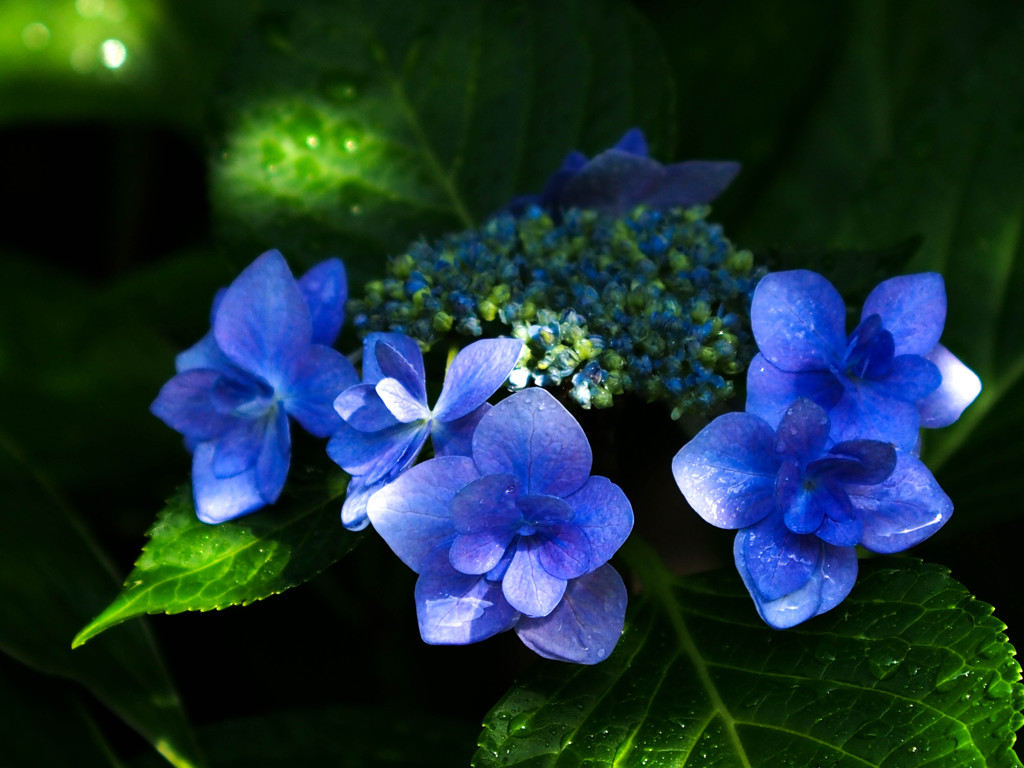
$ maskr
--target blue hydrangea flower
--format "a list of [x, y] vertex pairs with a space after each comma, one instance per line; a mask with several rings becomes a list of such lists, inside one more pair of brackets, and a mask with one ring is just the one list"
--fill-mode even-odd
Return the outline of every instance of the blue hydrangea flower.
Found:
[[829, 436], [831, 425], [826, 410], [804, 397], [787, 408], [776, 431], [762, 419], [749, 413], [729, 413], [715, 419], [680, 450], [673, 460], [673, 474], [688, 503], [703, 519], [720, 528], [739, 529], [734, 545], [735, 563], [763, 619], [774, 628], [788, 628], [833, 608], [849, 594], [857, 576], [856, 544], [879, 553], [896, 553], [920, 542], [936, 531], [952, 514], [952, 503], [920, 460], [886, 442], [858, 439], [834, 443]]
[[478, 641], [513, 627], [526, 645], [544, 657], [592, 665], [608, 656], [622, 631], [627, 594], [621, 578], [607, 562], [629, 535], [633, 520], [632, 509], [622, 490], [604, 477], [590, 476], [592, 453], [584, 432], [572, 416], [545, 389], [531, 388], [509, 396], [483, 415], [473, 435], [471, 456], [447, 456], [431, 459], [412, 468], [371, 497], [366, 510], [374, 527], [402, 560], [419, 574], [415, 594], [421, 636], [430, 644], [465, 644]]
[[888, 441], [905, 451], [916, 450], [920, 427], [942, 427], [954, 422], [979, 393], [982, 386], [977, 376], [939, 343], [947, 312], [943, 277], [933, 272], [892, 278], [879, 284], [865, 301], [859, 325], [848, 337], [845, 332], [846, 308], [842, 297], [824, 277], [806, 269], [768, 274], [757, 286], [751, 303], [751, 327], [760, 352], [749, 365], [747, 410], [776, 427], [789, 406], [799, 397], [809, 397], [830, 412], [833, 441], [858, 438]]
[[342, 523], [352, 531], [367, 526], [366, 502], [370, 495], [409, 468], [422, 450], [427, 438], [431, 437], [435, 455], [469, 455], [473, 429], [490, 407], [485, 401], [507, 380], [523, 348], [523, 342], [516, 339], [486, 339], [472, 343], [459, 352], [448, 368], [442, 391], [432, 410], [427, 403], [423, 356], [416, 341], [400, 333], [377, 333], [368, 335], [364, 342], [363, 381], [341, 393], [333, 404], [342, 420], [328, 444], [328, 455], [352, 476], [342, 511]]
[[290, 416], [316, 437], [332, 435], [340, 421], [332, 406], [338, 392], [358, 382], [358, 375], [349, 360], [331, 347], [341, 327], [347, 288], [344, 266], [337, 258], [320, 263], [296, 281], [279, 251], [271, 250], [260, 256], [215, 298], [210, 331], [200, 342], [176, 358], [177, 375], [163, 386], [150, 411], [186, 437], [186, 445], [193, 453], [193, 490], [197, 514], [202, 521], [215, 524], [243, 515], [277, 500], [283, 488], [290, 462]]
[[518, 215], [534, 204], [552, 214], [572, 208], [595, 210], [611, 216], [622, 216], [640, 204], [655, 209], [691, 206], [711, 202], [730, 184], [740, 170], [739, 164], [731, 161], [688, 161], [665, 166], [649, 157], [646, 139], [640, 129], [632, 128], [611, 148], [590, 159], [578, 151], [569, 152], [561, 168], [551, 176], [540, 194], [516, 198], [507, 208]]

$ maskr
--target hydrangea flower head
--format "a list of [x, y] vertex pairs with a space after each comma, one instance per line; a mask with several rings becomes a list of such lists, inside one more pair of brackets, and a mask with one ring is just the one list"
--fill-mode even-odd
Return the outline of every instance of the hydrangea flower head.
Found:
[[715, 419], [680, 450], [673, 460], [673, 476], [691, 507], [708, 522], [720, 528], [737, 529], [733, 558], [762, 618], [775, 628], [788, 628], [835, 607], [849, 593], [857, 576], [856, 544], [879, 553], [894, 553], [915, 545], [935, 532], [952, 514], [952, 504], [928, 470], [913, 454], [897, 450], [891, 443], [861, 439], [832, 442], [828, 413], [810, 399], [800, 398], [785, 411], [777, 430], [751, 413], [729, 413]]
[[372, 524], [398, 556], [419, 575], [415, 595], [422, 639], [431, 644], [468, 644], [514, 627], [525, 644], [544, 657], [591, 664], [606, 658], [621, 634], [627, 596], [622, 580], [607, 562], [629, 534], [633, 523], [632, 509], [621, 489], [603, 477], [590, 475], [592, 456], [585, 434], [573, 417], [545, 389], [531, 388], [511, 395], [488, 411], [475, 428], [470, 456], [442, 456], [416, 465], [371, 497], [366, 508]]
[[485, 401], [507, 380], [523, 348], [523, 342], [516, 339], [484, 339], [466, 346], [453, 360], [446, 373], [443, 389], [432, 410], [427, 401], [423, 356], [416, 341], [402, 334], [376, 332], [364, 340], [363, 381], [339, 394], [333, 405], [342, 420], [328, 444], [328, 455], [352, 476], [342, 511], [342, 523], [353, 531], [367, 526], [366, 502], [371, 494], [409, 468], [422, 450], [427, 438], [431, 437], [435, 455], [469, 455], [473, 429], [490, 407]]
[[524, 211], [531, 205], [536, 205], [554, 215], [571, 208], [589, 209], [611, 216], [621, 216], [639, 205], [655, 209], [691, 206], [711, 202], [730, 184], [740, 170], [739, 164], [731, 161], [688, 161], [665, 166], [649, 157], [646, 139], [640, 128], [632, 128], [612, 147], [589, 159], [582, 152], [572, 151], [566, 157], [561, 168], [551, 176], [540, 194], [517, 198], [508, 207], [515, 213]]
[[150, 410], [186, 438], [186, 445], [193, 453], [193, 489], [197, 514], [202, 521], [217, 524], [275, 502], [283, 489], [290, 461], [290, 416], [316, 437], [332, 435], [339, 421], [331, 404], [339, 391], [359, 381], [352, 363], [331, 347], [340, 329], [347, 289], [344, 267], [337, 258], [320, 263], [296, 282], [282, 255], [274, 249], [258, 257], [214, 301], [211, 332], [176, 359], [177, 374], [162, 388]]
[[789, 406], [799, 397], [808, 397], [829, 411], [834, 441], [862, 438], [890, 441], [905, 452], [916, 449], [920, 427], [942, 427], [954, 422], [982, 389], [979, 378], [938, 342], [945, 322], [946, 298], [943, 278], [934, 272], [892, 278], [879, 284], [866, 299], [858, 326], [848, 337], [845, 332], [846, 309], [842, 297], [824, 277], [806, 269], [768, 274], [754, 291], [751, 308], [751, 328], [760, 351], [748, 369], [748, 396], [746, 409], [776, 427]]

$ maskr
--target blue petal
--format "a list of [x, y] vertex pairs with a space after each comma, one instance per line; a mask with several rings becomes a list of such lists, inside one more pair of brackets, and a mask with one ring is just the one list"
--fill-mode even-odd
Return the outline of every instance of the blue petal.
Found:
[[679, 206], [683, 207], [709, 203], [720, 195], [732, 182], [738, 174], [741, 168], [739, 163], [731, 161], [686, 161], [666, 166], [664, 175], [651, 188], [640, 202], [649, 207], [662, 209]]
[[875, 378], [869, 384], [875, 391], [892, 398], [915, 403], [933, 392], [941, 384], [942, 376], [937, 366], [926, 358], [916, 355], [900, 355], [893, 359], [891, 367], [885, 375]]
[[863, 305], [862, 317], [877, 313], [881, 318], [883, 325], [893, 336], [896, 355], [927, 355], [939, 341], [945, 322], [947, 303], [944, 281], [941, 275], [934, 273], [921, 273], [893, 278], [884, 281], [874, 288]]
[[458, 491], [480, 476], [471, 459], [464, 457], [443, 457], [429, 460], [413, 467], [372, 495], [367, 503], [367, 513], [374, 527], [400, 559], [416, 572], [420, 572], [429, 554], [442, 543], [450, 543], [455, 535], [450, 513], [451, 503]]
[[522, 617], [516, 627], [516, 633], [527, 646], [544, 658], [583, 664], [595, 664], [608, 657], [621, 636], [627, 603], [627, 591], [618, 573], [608, 564], [590, 573], [569, 582], [563, 599], [554, 610], [546, 616], [537, 618]]
[[[377, 341], [373, 348], [377, 369], [373, 374], [377, 383], [386, 378], [396, 379], [409, 393], [415, 399], [426, 405], [425, 377], [422, 356], [418, 346], [406, 344], [397, 347], [392, 345], [389, 338]], [[368, 383], [366, 372], [366, 363], [364, 359], [364, 383]], [[411, 348], [416, 352], [410, 357], [406, 356]]]
[[261, 495], [257, 484], [255, 466], [250, 470], [228, 478], [219, 478], [214, 475], [212, 466], [214, 454], [214, 444], [206, 442], [196, 446], [193, 456], [192, 475], [193, 492], [198, 519], [206, 523], [217, 524], [252, 512], [268, 504]]
[[150, 406], [151, 412], [173, 429], [194, 440], [200, 442], [221, 436], [236, 426], [237, 418], [219, 411], [212, 400], [212, 393], [215, 385], [222, 375], [219, 371], [198, 369], [183, 371], [171, 378], [161, 389], [156, 399]]
[[402, 471], [412, 464], [425, 442], [428, 433], [423, 425], [410, 425], [398, 424], [391, 428], [371, 433], [356, 431], [343, 422], [328, 441], [327, 450], [328, 456], [351, 475], [363, 476], [364, 482], [373, 483]]
[[537, 550], [537, 560], [550, 575], [562, 579], [574, 579], [594, 569], [599, 564], [594, 562], [589, 541], [585, 533], [572, 523], [546, 526], [534, 536], [539, 542]]
[[503, 549], [522, 523], [522, 514], [517, 503], [522, 493], [520, 481], [514, 476], [506, 474], [485, 475], [469, 483], [456, 494], [451, 505], [451, 518], [455, 530], [461, 534], [470, 534], [490, 532], [505, 538]]
[[898, 452], [895, 470], [885, 482], [874, 485], [851, 486], [847, 489], [852, 503], [859, 512], [865, 529], [860, 544], [873, 551], [886, 554], [901, 551], [915, 545], [929, 537], [948, 520], [953, 510], [952, 502], [942, 490], [931, 473], [919, 459], [909, 453]]
[[403, 334], [397, 333], [371, 333], [366, 336], [363, 343], [362, 371], [364, 384], [374, 385], [381, 379], [390, 374], [382, 373], [377, 360], [376, 349], [377, 343], [384, 343], [398, 351], [399, 355], [417, 371], [420, 379], [425, 377], [422, 354], [418, 344], [415, 340]]
[[918, 442], [920, 419], [916, 404], [893, 399], [875, 391], [869, 384], [849, 388], [830, 412], [832, 440], [836, 442], [864, 439], [893, 443], [899, 450], [911, 451]]
[[972, 403], [981, 391], [982, 385], [977, 375], [940, 343], [926, 357], [938, 367], [942, 378], [938, 388], [918, 403], [922, 426], [932, 428], [948, 426], [956, 421], [966, 407]]
[[863, 534], [863, 524], [859, 515], [855, 514], [846, 519], [838, 520], [829, 517], [825, 518], [815, 534], [819, 538], [828, 544], [843, 548], [851, 548], [860, 542]]
[[690, 506], [706, 521], [720, 528], [744, 528], [762, 519], [775, 509], [775, 483], [780, 464], [774, 453], [775, 433], [764, 421], [747, 413], [728, 413], [716, 418], [678, 452], [671, 463], [676, 482]]
[[297, 282], [311, 315], [313, 343], [331, 346], [335, 343], [343, 323], [345, 306], [348, 296], [347, 278], [344, 266], [340, 259], [332, 258], [319, 263], [306, 272]]
[[387, 408], [376, 393], [375, 386], [370, 384], [358, 384], [342, 391], [334, 401], [334, 410], [350, 427], [363, 432], [374, 432], [393, 427], [399, 423]]
[[737, 568], [763, 620], [772, 627], [779, 629], [789, 628], [835, 607], [848, 595], [855, 582], [858, 568], [855, 548], [850, 547], [837, 547], [821, 542], [817, 543], [821, 551], [818, 566], [804, 583], [792, 592], [771, 599], [759, 591], [751, 576], [745, 557], [745, 542], [749, 531], [739, 531], [733, 547]]
[[797, 534], [812, 534], [819, 528], [827, 513], [836, 502], [826, 488], [820, 486], [812, 489], [805, 488], [799, 475], [783, 471], [780, 475], [778, 502], [786, 528], [791, 532]]
[[480, 575], [489, 574], [499, 563], [516, 534], [513, 532], [504, 537], [498, 531], [488, 530], [482, 532], [462, 534], [457, 535], [452, 543], [449, 555], [451, 565], [459, 572], [472, 575]]
[[400, 422], [407, 424], [417, 422], [425, 422], [430, 416], [430, 411], [424, 401], [411, 394], [399, 380], [391, 377], [385, 377], [376, 384], [375, 390], [380, 399], [395, 418]]
[[633, 127], [626, 131], [614, 146], [615, 148], [628, 153], [645, 157], [649, 156], [648, 145], [643, 131], [637, 127]]
[[344, 356], [330, 347], [314, 344], [309, 347], [307, 353], [295, 361], [290, 372], [290, 382], [286, 391], [278, 393], [288, 413], [298, 421], [305, 430], [317, 437], [328, 437], [340, 426], [340, 418], [334, 408], [334, 402], [338, 393], [358, 383], [358, 376], [352, 363]]
[[284, 259], [278, 251], [268, 251], [247, 267], [228, 288], [217, 310], [214, 322], [214, 333], [218, 346], [234, 364], [265, 379], [276, 391], [286, 389], [286, 376], [294, 358], [308, 349], [313, 331], [308, 308]]
[[845, 389], [832, 371], [810, 371], [793, 373], [780, 370], [767, 361], [762, 354], [757, 354], [748, 367], [746, 412], [765, 420], [773, 429], [777, 429], [787, 409], [799, 398], [808, 398], [829, 412], [843, 395]]
[[525, 493], [564, 497], [581, 488], [589, 476], [592, 460], [592, 454], [585, 433], [568, 411], [548, 392], [539, 388], [529, 388], [516, 393], [497, 404], [481, 419], [473, 437], [473, 457], [482, 474], [511, 474], [523, 481]]
[[871, 440], [853, 440], [836, 444], [823, 459], [810, 463], [807, 468], [808, 475], [826, 477], [833, 481], [843, 484], [874, 484], [882, 482], [891, 475], [896, 465], [896, 449], [889, 443]]
[[746, 569], [745, 581], [749, 581], [766, 600], [773, 600], [799, 590], [821, 566], [821, 543], [815, 536], [793, 533], [784, 524], [781, 516], [772, 516], [757, 524], [741, 531], [736, 538], [735, 551], [738, 562], [741, 556]]
[[790, 372], [825, 370], [841, 361], [846, 347], [845, 321], [846, 309], [843, 299], [833, 286], [821, 275], [805, 270], [769, 273], [757, 284], [751, 303], [751, 326], [758, 348], [767, 361], [778, 368]]
[[479, 407], [504, 383], [515, 366], [525, 345], [520, 339], [484, 339], [470, 344], [460, 351], [446, 372], [443, 389], [433, 409], [434, 418], [444, 422], [453, 421], [467, 415]]
[[776, 453], [781, 456], [791, 457], [806, 462], [822, 455], [829, 440], [830, 422], [828, 415], [824, 409], [809, 399], [803, 398], [797, 400], [787, 409], [778, 427], [774, 447]]
[[501, 582], [503, 593], [507, 601], [518, 611], [528, 616], [545, 616], [551, 612], [562, 598], [566, 588], [566, 580], [551, 575], [542, 565], [539, 558], [541, 543], [533, 537], [521, 537], [512, 560]]
[[346, 490], [346, 494], [341, 513], [341, 522], [346, 529], [352, 531], [363, 530], [369, 523], [369, 519], [366, 513], [367, 500], [380, 488], [384, 486], [384, 482], [369, 484], [360, 477], [354, 476], [350, 480]]
[[231, 477], [255, 466], [264, 444], [265, 433], [269, 422], [274, 417], [274, 413], [269, 413], [260, 418], [238, 419], [235, 427], [221, 438], [213, 442], [215, 446], [214, 458], [212, 467], [214, 475], [219, 478]]
[[275, 502], [283, 489], [290, 463], [290, 437], [289, 424], [286, 412], [282, 408], [278, 408], [266, 421], [263, 443], [256, 465], [256, 480], [262, 497], [269, 503]]
[[450, 422], [431, 421], [431, 438], [435, 456], [454, 455], [472, 456], [472, 437], [479, 422], [491, 408], [490, 404], [485, 403], [465, 416]]
[[581, 489], [564, 500], [576, 510], [572, 523], [587, 535], [590, 546], [591, 567], [607, 562], [625, 541], [631, 532], [634, 520], [633, 512], [629, 501], [621, 488], [604, 477], [592, 476]]
[[175, 368], [178, 373], [194, 369], [209, 369], [237, 375], [238, 369], [224, 354], [218, 347], [212, 329], [196, 344], [175, 357]]
[[461, 574], [452, 567], [442, 547], [428, 558], [429, 564], [420, 575], [415, 588], [415, 599], [421, 637], [427, 644], [446, 645], [462, 645], [480, 641], [511, 628], [519, 616], [504, 599], [500, 583], [492, 582], [481, 576]]
[[662, 165], [654, 160], [615, 149], [609, 149], [599, 154], [575, 175], [566, 181], [561, 190], [558, 201], [560, 208], [574, 207], [595, 210], [605, 214], [615, 216], [624, 214], [643, 201], [646, 193], [654, 187], [666, 173]]

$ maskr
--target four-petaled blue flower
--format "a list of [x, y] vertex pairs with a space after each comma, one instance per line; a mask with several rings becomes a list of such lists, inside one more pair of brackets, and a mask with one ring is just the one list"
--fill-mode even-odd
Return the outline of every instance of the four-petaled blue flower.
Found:
[[845, 332], [846, 308], [842, 297], [823, 276], [803, 269], [769, 274], [759, 284], [752, 297], [751, 326], [760, 354], [753, 359], [748, 372], [747, 412], [758, 415], [775, 428], [796, 398], [808, 397], [829, 411], [833, 440], [876, 439], [894, 443], [900, 450], [913, 451], [917, 447], [920, 427], [940, 427], [953, 423], [978, 394], [982, 386], [977, 376], [938, 342], [945, 322], [946, 298], [943, 278], [934, 272], [892, 278], [879, 284], [866, 299], [858, 326], [848, 338]]
[[279, 251], [271, 250], [258, 257], [214, 301], [211, 332], [176, 359], [177, 375], [164, 385], [150, 410], [186, 438], [186, 446], [193, 451], [193, 488], [197, 514], [206, 523], [219, 523], [253, 511], [277, 500], [283, 488], [290, 462], [289, 414], [308, 431], [321, 438], [332, 434], [340, 421], [331, 406], [338, 392], [359, 381], [353, 365], [331, 346], [341, 329], [347, 286], [343, 265], [337, 258], [322, 262], [296, 281]]
[[363, 382], [339, 394], [333, 405], [342, 420], [328, 444], [328, 455], [352, 476], [342, 511], [342, 523], [352, 531], [367, 526], [366, 501], [373, 493], [396, 478], [413, 464], [429, 435], [436, 456], [469, 455], [473, 430], [490, 407], [486, 401], [506, 380], [517, 362], [524, 345], [519, 339], [484, 339], [468, 345], [455, 357], [447, 371], [442, 391], [432, 410], [427, 403], [423, 357], [416, 341], [402, 334], [370, 334], [364, 341], [363, 364]]
[[803, 397], [786, 409], [776, 430], [760, 418], [749, 413], [729, 413], [715, 419], [679, 451], [673, 461], [673, 475], [690, 506], [709, 523], [725, 529], [740, 529], [734, 544], [735, 563], [764, 621], [776, 628], [788, 628], [835, 607], [849, 593], [857, 576], [856, 544], [879, 553], [899, 552], [932, 535], [952, 514], [952, 503], [920, 460], [886, 442], [858, 439], [835, 443], [830, 437], [830, 420], [824, 408]]
[[473, 433], [471, 456], [442, 456], [413, 467], [370, 497], [366, 510], [373, 525], [397, 555], [419, 575], [415, 595], [421, 636], [431, 644], [468, 644], [514, 627], [525, 644], [544, 657], [592, 665], [606, 657], [622, 631], [627, 595], [622, 580], [607, 562], [629, 535], [633, 521], [632, 509], [622, 490], [604, 477], [590, 476], [592, 453], [582, 428], [547, 391], [535, 387], [511, 395], [486, 412]]
[[560, 169], [551, 176], [540, 194], [517, 197], [507, 208], [517, 215], [533, 204], [554, 215], [570, 208], [592, 209], [611, 216], [622, 216], [639, 205], [657, 209], [705, 204], [716, 198], [734, 179], [740, 168], [738, 163], [730, 161], [687, 161], [665, 166], [649, 157], [646, 139], [640, 129], [632, 128], [611, 148], [590, 159], [578, 151], [569, 152]]

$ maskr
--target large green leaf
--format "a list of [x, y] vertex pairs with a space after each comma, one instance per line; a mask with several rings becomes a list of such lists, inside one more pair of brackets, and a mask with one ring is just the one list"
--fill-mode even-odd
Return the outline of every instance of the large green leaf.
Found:
[[69, 642], [77, 628], [102, 606], [116, 580], [109, 564], [75, 515], [65, 507], [43, 479], [18, 456], [16, 449], [0, 436], [0, 572], [0, 650], [42, 672], [78, 681], [153, 744], [170, 762], [180, 767], [196, 765], [196, 749], [181, 704], [145, 624], [131, 626], [81, 651], [72, 652]]
[[347, 531], [340, 525], [339, 514], [348, 478], [339, 470], [328, 474], [314, 473], [309, 477], [293, 478], [279, 502], [251, 515], [213, 526], [198, 521], [189, 491], [180, 491], [159, 514], [140, 557], [115, 600], [78, 633], [73, 642], [74, 648], [107, 629], [134, 617], [146, 614], [218, 609], [233, 605], [244, 605], [285, 590], [311, 578], [356, 547], [362, 536]]
[[594, 667], [546, 663], [516, 684], [486, 717], [475, 766], [735, 766], [739, 768], [824, 765], [857, 768], [947, 768], [1021, 766], [1011, 749], [1024, 700], [1019, 667], [991, 607], [976, 600], [941, 567], [908, 560], [882, 559], [862, 562], [862, 576], [850, 597], [835, 610], [788, 631], [773, 630], [760, 621], [737, 575], [720, 573], [675, 580], [646, 567], [651, 594], [630, 610], [624, 635], [610, 659]]
[[618, 0], [497, 3], [457, 0], [427, 3], [306, 0], [301, 3], [265, 2], [255, 30], [230, 69], [235, 73], [220, 104], [221, 139], [214, 154], [212, 197], [221, 232], [239, 251], [254, 254], [274, 245], [293, 258], [314, 260], [333, 253], [344, 258], [357, 282], [379, 274], [382, 257], [402, 250], [415, 239], [469, 227], [519, 193], [536, 192], [574, 146], [592, 152], [610, 145], [632, 124], [644, 126], [656, 150], [670, 152], [673, 127], [673, 91], [656, 36], [629, 5]]
[[[347, 768], [383, 768], [387, 766], [415, 766], [419, 768], [444, 768], [466, 764], [473, 750], [473, 738], [478, 729], [477, 724], [447, 718], [437, 713], [377, 707], [331, 707], [318, 709], [302, 709], [216, 723], [199, 730], [199, 736], [209, 760], [209, 768], [292, 768], [296, 766], [343, 766]], [[133, 768], [156, 767], [156, 763], [147, 756], [132, 764]]]

